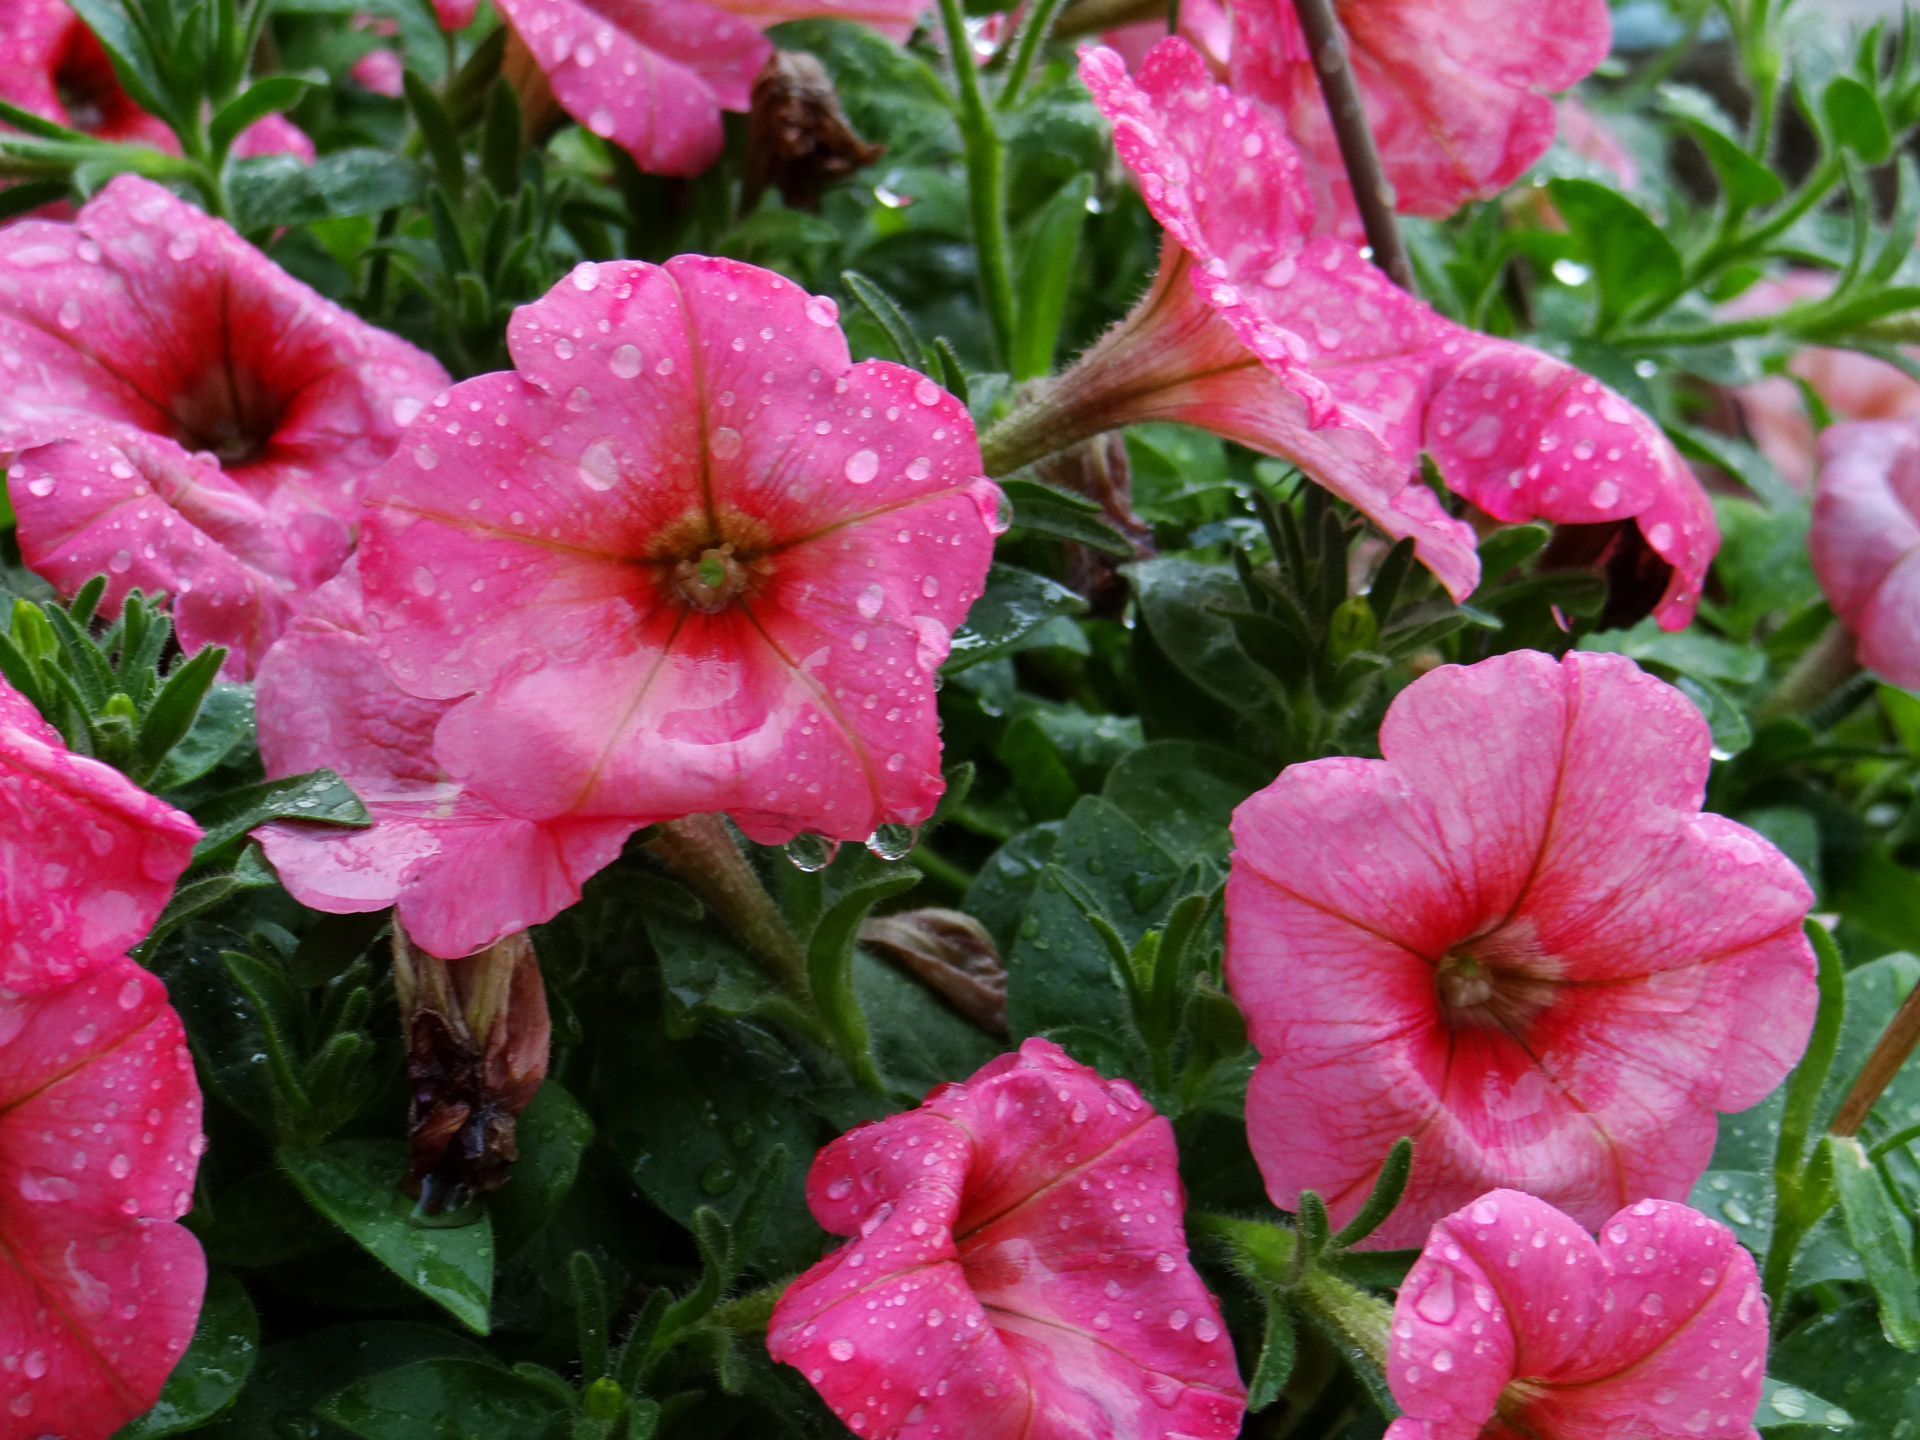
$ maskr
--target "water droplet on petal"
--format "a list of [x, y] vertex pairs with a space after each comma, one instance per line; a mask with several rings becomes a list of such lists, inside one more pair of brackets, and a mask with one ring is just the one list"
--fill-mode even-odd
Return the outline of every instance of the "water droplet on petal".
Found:
[[629, 343], [617, 347], [611, 354], [608, 361], [608, 367], [612, 374], [621, 379], [632, 379], [638, 375], [642, 367], [642, 355], [637, 346]]
[[812, 323], [825, 327], [836, 326], [839, 312], [836, 302], [826, 296], [811, 296], [804, 306], [806, 316]]
[[740, 431], [732, 427], [723, 426], [716, 429], [710, 438], [709, 448], [716, 459], [729, 459], [739, 454], [743, 445], [743, 437]]
[[838, 842], [813, 832], [803, 832], [785, 843], [784, 852], [789, 862], [802, 871], [808, 873], [818, 872], [830, 865], [838, 852]]
[[878, 826], [866, 842], [866, 848], [875, 856], [883, 861], [894, 862], [905, 858], [918, 843], [919, 827], [908, 825], [890, 823]]
[[878, 476], [879, 458], [874, 450], [862, 449], [851, 454], [845, 462], [844, 471], [846, 477], [852, 484], [861, 485], [869, 483]]
[[923, 378], [916, 383], [913, 396], [920, 405], [928, 407], [937, 405], [945, 392], [930, 379]]
[[855, 1347], [852, 1341], [844, 1337], [839, 1337], [830, 1342], [827, 1348], [830, 1356], [835, 1360], [841, 1362], [848, 1362], [854, 1357]]

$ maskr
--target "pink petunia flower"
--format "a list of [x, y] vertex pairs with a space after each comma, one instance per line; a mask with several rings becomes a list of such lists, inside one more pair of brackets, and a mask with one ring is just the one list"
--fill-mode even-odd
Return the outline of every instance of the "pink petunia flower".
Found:
[[677, 177], [701, 174], [719, 157], [723, 142], [721, 111], [749, 111], [753, 81], [774, 50], [761, 30], [783, 21], [822, 16], [860, 21], [902, 40], [911, 32], [926, 0], [500, 0], [499, 9], [520, 45], [508, 55], [508, 72], [524, 90], [535, 79], [525, 71], [536, 66], [558, 106], [593, 133], [625, 150], [644, 172]]
[[372, 93], [392, 98], [402, 96], [404, 89], [403, 78], [404, 66], [400, 56], [393, 50], [386, 47], [377, 47], [355, 61], [349, 73], [356, 82]]
[[616, 820], [531, 821], [511, 818], [448, 778], [432, 757], [433, 731], [452, 703], [408, 696], [387, 674], [368, 631], [356, 561], [321, 590], [261, 663], [255, 689], [261, 754], [270, 779], [330, 766], [357, 792], [376, 823], [357, 831], [285, 821], [254, 832], [290, 894], [313, 910], [351, 914], [398, 906], [400, 920], [417, 947], [442, 958], [466, 956], [555, 915], [579, 899], [585, 880], [616, 858], [635, 824]]
[[1556, 138], [1572, 152], [1603, 167], [1622, 188], [1631, 189], [1639, 183], [1639, 168], [1631, 153], [1602, 117], [1575, 95], [1569, 93], [1555, 102]]
[[1813, 507], [1808, 544], [1815, 573], [1836, 615], [1855, 635], [1859, 661], [1895, 685], [1920, 690], [1920, 426], [1894, 422], [1851, 422], [1830, 427], [1820, 438], [1821, 467]]
[[183, 645], [229, 645], [229, 674], [245, 675], [287, 620], [291, 600], [330, 578], [350, 552], [363, 480], [390, 454], [402, 430], [448, 379], [436, 361], [395, 336], [367, 325], [289, 276], [224, 225], [144, 179], [125, 175], [110, 182], [71, 222], [26, 221], [0, 232], [0, 451], [18, 451], [9, 488], [28, 565], [69, 592], [97, 572], [108, 575], [110, 606], [133, 587], [172, 595]]
[[1172, 1129], [1124, 1078], [1109, 1082], [1037, 1037], [993, 1060], [966, 1082], [937, 1088], [918, 1109], [849, 1131], [819, 1153], [808, 1178], [808, 1205], [826, 1230], [853, 1238], [789, 1285], [772, 1314], [767, 1347], [775, 1360], [799, 1368], [840, 1418], [869, 1440], [914, 1440], [943, 1435], [979, 1440], [1227, 1440], [1238, 1433], [1246, 1398], [1216, 1303], [1188, 1262], [1183, 1220], [1184, 1199]]
[[0, 991], [0, 1260], [0, 1440], [36, 1440], [53, 1432], [70, 1440], [107, 1440], [127, 1421], [149, 1409], [194, 1333], [207, 1271], [199, 1243], [177, 1220], [189, 1208], [201, 1150], [201, 1096], [181, 1026], [159, 981], [127, 959], [89, 977], [27, 997]]
[[[1607, 0], [1335, 0], [1336, 15], [1347, 36], [1350, 61], [1397, 210], [1438, 219], [1506, 187], [1550, 147], [1557, 124], [1550, 93], [1566, 89], [1596, 68], [1611, 48], [1611, 26]], [[1242, 0], [1234, 6], [1233, 89], [1274, 107], [1305, 159], [1322, 229], [1360, 240], [1363, 230], [1309, 49], [1291, 0]]]
[[1656, 614], [1667, 629], [1688, 623], [1718, 539], [1710, 508], [1695, 479], [1654, 422], [1600, 383], [1550, 355], [1455, 326], [1394, 285], [1343, 238], [1311, 235], [1313, 211], [1299, 157], [1263, 107], [1216, 85], [1192, 46], [1173, 38], [1158, 45], [1133, 79], [1109, 49], [1083, 51], [1081, 72], [1166, 235], [1161, 267], [1149, 295], [1036, 402], [1016, 411], [988, 437], [995, 474], [1092, 434], [1148, 419], [1184, 420], [1293, 462], [1393, 536], [1413, 536], [1421, 559], [1458, 599], [1479, 580], [1471, 527], [1446, 514], [1418, 474], [1419, 452], [1431, 453], [1447, 486], [1503, 520], [1544, 517], [1565, 523], [1635, 522], [1672, 573]]
[[1554, 1207], [1528, 1194], [1497, 1188], [1436, 1223], [1395, 1304], [1386, 1378], [1404, 1414], [1387, 1429], [1388, 1440], [1512, 1440], [1524, 1437], [1698, 1436], [1705, 1440], [1758, 1440], [1753, 1420], [1762, 1393], [1769, 1321], [1753, 1258], [1724, 1226], [1683, 1205], [1647, 1198], [1601, 1223], [1598, 1241]]
[[72, 753], [31, 702], [0, 678], [0, 991], [27, 993], [63, 984], [115, 962], [146, 935], [167, 903], [202, 831], [189, 817], [147, 793], [105, 763]]
[[[1228, 79], [1232, 42], [1232, 18], [1219, 0], [1183, 0], [1180, 9], [1178, 34], [1192, 44], [1207, 62], [1210, 71], [1220, 80]], [[1151, 51], [1169, 33], [1163, 19], [1155, 18], [1136, 22], [1101, 33], [1101, 43], [1121, 55], [1130, 71], [1137, 71]]]
[[1413, 1137], [1414, 1165], [1405, 1200], [1370, 1244], [1416, 1244], [1429, 1223], [1494, 1186], [1524, 1187], [1592, 1227], [1629, 1200], [1684, 1197], [1709, 1160], [1719, 1111], [1743, 1110], [1770, 1093], [1802, 1051], [1815, 1013], [1814, 958], [1800, 927], [1813, 896], [1793, 864], [1758, 834], [1701, 808], [1712, 742], [1704, 718], [1680, 692], [1611, 654], [1519, 652], [1427, 673], [1395, 698], [1379, 735], [1384, 760], [1333, 758], [1293, 766], [1235, 812], [1226, 975], [1261, 1057], [1246, 1102], [1250, 1141], [1275, 1203], [1293, 1209], [1306, 1187], [1321, 1193], [1337, 1223], [1357, 1212], [1394, 1140]]
[[931, 381], [894, 363], [851, 363], [833, 304], [768, 271], [733, 261], [685, 255], [666, 264], [586, 264], [512, 319], [507, 340], [518, 369], [458, 384], [422, 415], [374, 484], [359, 557], [368, 612], [394, 680], [411, 695], [455, 703], [436, 728], [435, 761], [454, 779], [510, 816], [642, 823], [724, 810], [755, 840], [777, 844], [806, 829], [841, 839], [866, 838], [879, 824], [925, 821], [942, 789], [933, 681], [954, 629], [982, 589], [999, 518], [1000, 492], [984, 475], [966, 407]]
[[[141, 109], [123, 89], [102, 46], [65, 0], [0, 0], [0, 99], [33, 114], [105, 140], [148, 145], [176, 155], [180, 153], [179, 140], [164, 122]], [[310, 138], [276, 113], [254, 123], [237, 137], [230, 153], [236, 157], [285, 153], [310, 163], [316, 155]]]

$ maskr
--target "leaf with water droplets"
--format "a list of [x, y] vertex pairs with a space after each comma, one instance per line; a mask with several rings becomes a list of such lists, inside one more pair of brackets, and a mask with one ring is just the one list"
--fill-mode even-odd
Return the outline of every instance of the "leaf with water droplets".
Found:
[[1022, 640], [1057, 616], [1083, 613], [1087, 603], [1071, 590], [1035, 573], [997, 564], [989, 571], [985, 593], [973, 605], [964, 624], [954, 632], [950, 652], [941, 673], [949, 675], [1013, 651]]
[[353, 828], [371, 827], [372, 819], [355, 793], [337, 773], [325, 768], [227, 792], [197, 806], [194, 817], [206, 833], [193, 852], [198, 860], [258, 826], [276, 820], [294, 820]]
[[228, 1407], [239, 1393], [253, 1369], [259, 1348], [258, 1317], [244, 1287], [232, 1276], [223, 1272], [211, 1277], [194, 1337], [163, 1389], [154, 1407], [119, 1430], [114, 1440], [151, 1440], [196, 1429]]
[[478, 1435], [493, 1440], [547, 1440], [566, 1411], [556, 1395], [547, 1388], [492, 1363], [455, 1359], [424, 1360], [357, 1381], [316, 1407], [325, 1418], [368, 1440], [465, 1440]]

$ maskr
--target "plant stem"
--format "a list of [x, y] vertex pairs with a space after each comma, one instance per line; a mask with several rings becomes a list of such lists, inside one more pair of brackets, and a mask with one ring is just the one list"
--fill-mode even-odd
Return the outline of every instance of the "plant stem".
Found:
[[1920, 985], [1916, 985], [1895, 1013], [1837, 1111], [1829, 1129], [1836, 1136], [1856, 1136], [1876, 1102], [1920, 1042]]
[[1014, 292], [1005, 215], [1003, 146], [983, 97], [960, 0], [940, 0], [959, 104], [959, 121], [965, 156], [978, 269], [989, 319], [1002, 358], [1011, 357], [1014, 332]]
[[1384, 174], [1349, 59], [1346, 40], [1334, 12], [1331, 0], [1293, 0], [1303, 29], [1375, 263], [1402, 289], [1417, 294], [1412, 269], [1394, 217], [1392, 189]]
[[783, 987], [811, 1011], [812, 1000], [804, 955], [785, 918], [717, 814], [696, 814], [663, 824], [646, 845], [712, 911]]
[[1387, 1366], [1392, 1309], [1385, 1302], [1324, 1270], [1310, 1266], [1301, 1278], [1295, 1294], [1305, 1308], [1384, 1373]]
[[1843, 623], [1837, 620], [1794, 664], [1775, 690], [1756, 709], [1754, 719], [1764, 721], [1806, 711], [1859, 671], [1853, 636]]
[[1025, 18], [1015, 42], [1014, 55], [995, 106], [1002, 111], [1013, 109], [1029, 76], [1038, 53], [1047, 39], [1065, 0], [1036, 0]]

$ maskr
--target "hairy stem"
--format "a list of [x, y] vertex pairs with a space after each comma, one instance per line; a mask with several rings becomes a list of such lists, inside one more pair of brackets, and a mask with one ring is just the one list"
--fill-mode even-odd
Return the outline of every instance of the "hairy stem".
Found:
[[1013, 57], [995, 107], [1003, 111], [1013, 109], [1030, 74], [1039, 51], [1045, 43], [1065, 0], [1036, 0], [1021, 26], [1015, 43]]
[[1778, 686], [1755, 711], [1755, 719], [1762, 722], [1787, 715], [1800, 714], [1812, 707], [1860, 670], [1853, 636], [1844, 624], [1836, 620], [1821, 637], [1794, 664]]
[[1829, 1129], [1836, 1136], [1856, 1136], [1877, 1100], [1920, 1043], [1920, 985], [1916, 985], [1898, 1008], [1837, 1111]]
[[725, 924], [755, 958], [792, 996], [811, 1007], [804, 955], [785, 918], [717, 814], [696, 814], [663, 824], [646, 845]]
[[1014, 292], [1005, 214], [1004, 156], [1002, 143], [983, 97], [960, 0], [941, 0], [941, 14], [946, 32], [959, 103], [959, 121], [965, 155], [978, 270], [989, 318], [1001, 356], [1011, 356], [1014, 331]]

